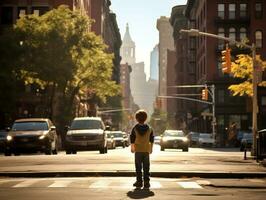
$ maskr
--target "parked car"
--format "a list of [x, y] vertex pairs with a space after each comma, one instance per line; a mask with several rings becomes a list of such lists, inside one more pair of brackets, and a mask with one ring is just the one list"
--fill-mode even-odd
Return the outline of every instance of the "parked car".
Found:
[[198, 146], [199, 140], [199, 133], [197, 132], [191, 132], [188, 134], [189, 144], [190, 142], [190, 147], [194, 146]]
[[161, 151], [163, 151], [166, 149], [172, 148], [177, 149], [181, 149], [184, 151], [188, 151], [189, 142], [188, 138], [187, 138], [182, 130], [165, 130], [161, 137], [160, 146], [161, 144]]
[[6, 144], [5, 155], [10, 156], [13, 152], [16, 156], [23, 152], [39, 152], [37, 151], [43, 152], [48, 155], [52, 154], [57, 154], [57, 139], [56, 128], [51, 121], [52, 120], [41, 118], [27, 118], [25, 119], [19, 119], [14, 122], [11, 129], [8, 133], [6, 139], [7, 140]]
[[6, 141], [8, 140], [6, 140], [8, 132], [5, 130], [0, 130], [0, 153], [4, 153], [5, 151], [6, 145]]
[[251, 134], [253, 133], [249, 130], [245, 130], [247, 131], [240, 130], [239, 132], [238, 130], [237, 136], [237, 140], [235, 145], [236, 147], [240, 147], [241, 146], [241, 142], [243, 138], [244, 134]]
[[126, 132], [122, 132], [123, 134], [124, 142], [126, 147], [130, 146], [129, 145], [129, 138]]
[[107, 136], [106, 132], [108, 128], [106, 129], [103, 122], [101, 118], [97, 117], [77, 117], [72, 121], [71, 125], [68, 129], [66, 136], [65, 143], [65, 148], [66, 154], [72, 154], [70, 153], [76, 154], [78, 150], [79, 151], [94, 150], [99, 150], [100, 154], [108, 153], [107, 152]]
[[253, 142], [253, 134], [251, 133], [243, 133], [243, 136], [241, 140], [240, 147], [240, 151], [244, 151], [245, 149], [245, 148], [250, 150], [252, 146]]
[[125, 143], [125, 140], [123, 134], [123, 132], [121, 131], [113, 131], [111, 132], [114, 138], [116, 144], [116, 148], [118, 146], [122, 146], [124, 149], [126, 145]]
[[209, 147], [214, 147], [215, 145], [215, 141], [213, 137], [212, 139], [212, 135], [209, 133], [200, 133], [199, 136], [199, 141], [198, 143], [200, 147], [208, 146]]
[[154, 139], [154, 143], [156, 144], [160, 144], [161, 138], [161, 136], [155, 136]]
[[107, 133], [107, 145], [108, 149], [115, 149], [116, 148], [116, 144], [113, 136], [109, 130]]

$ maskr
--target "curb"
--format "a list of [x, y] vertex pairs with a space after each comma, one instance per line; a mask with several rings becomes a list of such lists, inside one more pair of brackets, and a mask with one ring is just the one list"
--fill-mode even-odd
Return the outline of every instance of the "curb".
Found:
[[[85, 171], [78, 171], [74, 172], [70, 171], [66, 171], [62, 172], [0, 172], [0, 177], [10, 177], [17, 178], [21, 177], [34, 178], [57, 177], [133, 177], [135, 176], [135, 172], [129, 171], [95, 171], [91, 172]], [[200, 178], [240, 178], [238, 179], [247, 178], [266, 178], [266, 172], [214, 172], [194, 171], [182, 171], [178, 172], [151, 172], [151, 177], [168, 178], [191, 178], [195, 177]]]

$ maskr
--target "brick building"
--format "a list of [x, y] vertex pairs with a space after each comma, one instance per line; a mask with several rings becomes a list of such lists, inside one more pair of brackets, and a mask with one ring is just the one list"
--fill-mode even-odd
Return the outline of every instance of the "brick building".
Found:
[[[188, 28], [199, 29], [200, 31], [212, 33], [234, 39], [239, 41], [247, 36], [249, 43], [255, 43], [257, 48], [256, 52], [261, 55], [264, 60], [266, 59], [266, 41], [263, 39], [266, 32], [266, 6], [265, 1], [259, 0], [226, 0], [222, 1], [218, 0], [188, 0], [185, 15], [189, 19]], [[250, 130], [252, 118], [251, 113], [250, 98], [237, 96], [233, 97], [228, 89], [228, 86], [239, 81], [227, 74], [223, 74], [221, 68], [221, 52], [225, 47], [225, 42], [209, 37], [189, 37], [189, 45], [195, 43], [196, 48], [195, 57], [195, 84], [205, 84], [210, 85], [214, 84], [216, 88], [215, 96], [216, 100], [217, 137], [217, 141], [223, 145], [227, 138], [227, 129], [234, 121], [237, 125], [237, 130], [244, 131]], [[211, 132], [211, 117], [200, 117], [204, 113], [210, 113], [212, 109], [208, 106], [198, 105], [197, 108], [199, 120], [204, 126], [197, 128], [207, 132]], [[232, 56], [242, 53], [250, 53], [250, 49], [238, 48], [233, 44], [229, 44], [232, 50]], [[265, 108], [265, 97], [263, 91], [259, 97], [260, 107]], [[260, 122], [265, 118], [265, 114], [263, 114], [261, 109], [259, 113]], [[261, 128], [262, 123], [259, 123]]]

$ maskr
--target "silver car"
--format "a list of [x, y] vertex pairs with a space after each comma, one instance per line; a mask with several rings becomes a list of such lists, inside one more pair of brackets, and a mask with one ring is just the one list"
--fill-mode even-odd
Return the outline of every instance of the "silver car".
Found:
[[6, 139], [6, 144], [5, 155], [10, 156], [13, 152], [15, 156], [23, 152], [36, 152], [38, 151], [43, 152], [48, 155], [54, 153], [52, 154], [57, 154], [57, 148], [58, 144], [57, 139], [56, 128], [53, 124], [49, 119], [41, 118], [27, 118], [23, 119], [19, 119], [14, 122], [11, 129], [8, 133]]
[[73, 120], [70, 127], [67, 132], [65, 142], [65, 146], [66, 154], [71, 154], [71, 153], [75, 154], [78, 151], [94, 150], [98, 150], [102, 154], [107, 153], [107, 137], [105, 127], [103, 121], [98, 117], [78, 117]]

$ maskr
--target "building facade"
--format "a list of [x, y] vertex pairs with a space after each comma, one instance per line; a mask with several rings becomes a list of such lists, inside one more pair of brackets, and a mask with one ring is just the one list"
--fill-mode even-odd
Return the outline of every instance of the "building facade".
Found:
[[151, 115], [153, 111], [153, 102], [155, 97], [156, 84], [154, 84], [154, 81], [146, 81], [146, 75], [144, 69], [144, 62], [136, 62], [135, 51], [135, 43], [130, 36], [129, 27], [127, 23], [125, 34], [123, 38], [122, 45], [120, 51], [122, 59], [121, 63], [123, 64], [127, 64], [131, 65], [132, 69], [132, 71], [130, 74], [130, 88], [132, 96], [134, 100], [134, 103], [130, 104], [132, 105], [132, 110], [133, 112], [136, 106], [133, 104], [137, 104], [139, 108], [141, 108], [147, 110], [148, 114]]
[[153, 49], [151, 53], [150, 54], [150, 79], [154, 80], [158, 80], [159, 78], [159, 52], [158, 45], [156, 45]]
[[[175, 70], [175, 85], [180, 86], [184, 86], [195, 85], [195, 68], [196, 64], [195, 55], [195, 41], [190, 42], [187, 35], [180, 34], [180, 29], [187, 29], [188, 25], [188, 20], [185, 16], [184, 12], [187, 6], [184, 5], [180, 5], [172, 8], [171, 16], [170, 18], [170, 22], [173, 28], [173, 34], [172, 36], [174, 40], [175, 46], [176, 57]], [[193, 130], [192, 122], [193, 120], [192, 115], [195, 111], [196, 102], [180, 99], [176, 99], [175, 104], [176, 102], [176, 124], [178, 128], [186, 130]], [[192, 96], [188, 94], [195, 94], [196, 92], [194, 88], [168, 88], [174, 90], [178, 97], [195, 98], [199, 98], [196, 96]]]
[[[166, 96], [167, 94], [167, 49], [172, 50], [174, 50], [174, 41], [172, 36], [173, 30], [168, 17], [162, 16], [157, 21], [157, 28], [159, 32], [159, 42], [158, 46], [159, 50], [159, 90], [158, 95], [161, 96]], [[167, 101], [164, 97], [161, 100], [161, 107], [162, 111], [167, 112]]]
[[[189, 21], [188, 29], [193, 28], [205, 32], [213, 33], [217, 35], [228, 37], [235, 40], [240, 41], [245, 38], [248, 38], [249, 44], [254, 43], [256, 46], [256, 51], [265, 61], [266, 55], [266, 41], [263, 39], [266, 31], [266, 14], [266, 6], [265, 1], [243, 0], [227, 0], [223, 1], [215, 0], [188, 0], [185, 14]], [[217, 101], [215, 105], [216, 117], [217, 140], [221, 145], [225, 144], [228, 136], [228, 130], [232, 123], [236, 123], [238, 131], [250, 131], [251, 127], [251, 99], [246, 97], [233, 96], [228, 89], [229, 85], [240, 82], [229, 74], [222, 74], [221, 56], [221, 52], [225, 47], [225, 41], [215, 39], [208, 37], [190, 37], [190, 44], [195, 40], [196, 50], [196, 54], [195, 58], [196, 62], [195, 68], [196, 80], [196, 84], [200, 84], [215, 85], [215, 97]], [[231, 53], [233, 57], [241, 53], [249, 54], [251, 50], [237, 47], [233, 44], [229, 43], [230, 48], [232, 49]], [[202, 130], [211, 131], [211, 117], [198, 116], [205, 127], [198, 127]], [[211, 113], [210, 107], [206, 105], [197, 105], [198, 113]], [[263, 116], [260, 112], [258, 116]]]

